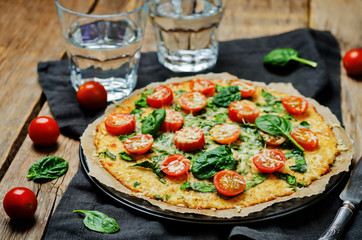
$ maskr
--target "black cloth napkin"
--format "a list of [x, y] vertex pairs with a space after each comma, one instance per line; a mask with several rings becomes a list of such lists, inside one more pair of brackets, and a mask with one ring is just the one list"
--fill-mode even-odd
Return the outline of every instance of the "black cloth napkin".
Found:
[[[48, 226], [45, 239], [266, 239], [315, 239], [319, 237], [332, 221], [342, 201], [337, 197], [344, 184], [338, 186], [320, 201], [300, 211], [275, 219], [254, 223], [243, 224], [238, 226], [232, 225], [208, 225], [184, 223], [154, 217], [124, 206], [106, 195], [88, 180], [84, 170], [80, 169], [64, 194]], [[330, 33], [308, 29], [300, 29], [294, 31], [278, 35], [252, 39], [246, 39], [230, 41], [220, 43], [219, 56], [216, 66], [206, 71], [215, 72], [228, 72], [242, 78], [265, 82], [290, 82], [305, 96], [314, 98], [324, 105], [330, 107], [333, 113], [341, 120], [339, 79], [340, 69], [340, 61], [339, 46], [335, 39]], [[91, 114], [84, 111], [79, 107], [75, 97], [75, 92], [70, 83], [67, 61], [40, 62], [38, 66], [39, 79], [53, 114], [60, 126], [62, 133], [71, 137], [78, 139], [88, 124], [94, 118], [95, 113]], [[171, 77], [190, 75], [186, 73], [173, 73], [159, 64], [155, 52], [142, 53], [138, 75], [138, 82], [136, 88], [141, 88], [152, 82], [165, 80]], [[115, 218], [120, 227], [120, 231], [114, 234], [103, 234], [91, 231], [84, 227], [81, 216], [72, 212], [76, 209], [95, 210], [103, 212], [109, 216]], [[318, 67], [314, 68], [294, 62], [286, 68], [272, 68], [263, 65], [262, 60], [266, 53], [276, 48], [294, 48], [300, 52], [300, 57], [318, 62]], [[359, 239], [362, 235], [360, 210], [348, 224], [344, 239]], [[347, 182], [345, 176], [343, 183]]]

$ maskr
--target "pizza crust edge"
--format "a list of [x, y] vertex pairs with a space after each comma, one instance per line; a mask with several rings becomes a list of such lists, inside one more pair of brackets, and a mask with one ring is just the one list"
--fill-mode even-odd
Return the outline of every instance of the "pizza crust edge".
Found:
[[[277, 198], [271, 201], [257, 204], [253, 206], [237, 209], [216, 210], [204, 209], [200, 210], [174, 206], [163, 202], [148, 198], [140, 194], [135, 193], [124, 186], [111, 175], [98, 161], [97, 154], [94, 143], [95, 131], [98, 124], [104, 120], [107, 115], [113, 111], [115, 107], [131, 97], [141, 93], [146, 89], [150, 88], [154, 88], [160, 85], [188, 81], [197, 78], [227, 80], [239, 79], [237, 77], [228, 73], [210, 73], [206, 74], [201, 74], [185, 77], [179, 77], [171, 78], [164, 82], [155, 82], [150, 84], [143, 88], [136, 90], [128, 97], [118, 102], [117, 105], [113, 104], [106, 109], [104, 114], [89, 125], [81, 137], [81, 144], [89, 169], [89, 175], [95, 178], [101, 183], [107, 187], [116, 194], [121, 193], [120, 197], [124, 197], [128, 198], [128, 195], [148, 201], [154, 206], [166, 211], [168, 210], [178, 213], [185, 213], [200, 214], [220, 218], [244, 217], [254, 213], [258, 213], [269, 207], [268, 212], [276, 210], [280, 210], [281, 204], [276, 204], [288, 201], [292, 202], [295, 200], [298, 202], [304, 201], [309, 202], [308, 197], [322, 194], [332, 177], [340, 173], [349, 171], [349, 167], [353, 156], [353, 143], [345, 131], [336, 117], [327, 107], [320, 105], [315, 99], [307, 98], [310, 103], [315, 107], [318, 112], [330, 126], [338, 141], [343, 150], [336, 158], [330, 172], [324, 175], [307, 187], [290, 195]], [[271, 83], [267, 85], [261, 82], [256, 82], [250, 81], [257, 86], [291, 95], [296, 95], [303, 96], [289, 83]]]

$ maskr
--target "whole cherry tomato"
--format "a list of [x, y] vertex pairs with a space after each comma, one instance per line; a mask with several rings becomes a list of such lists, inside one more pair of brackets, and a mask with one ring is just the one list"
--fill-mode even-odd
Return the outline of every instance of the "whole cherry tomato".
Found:
[[362, 49], [356, 48], [357, 49], [352, 49], [346, 52], [343, 58], [343, 64], [348, 74], [353, 75], [362, 75]]
[[5, 196], [3, 200], [3, 206], [6, 213], [11, 219], [18, 220], [26, 220], [31, 218], [35, 214], [37, 207], [38, 202], [36, 197], [34, 193], [30, 189], [23, 187], [16, 187], [9, 191]]
[[32, 120], [29, 126], [28, 130], [29, 136], [33, 142], [37, 145], [44, 146], [48, 146], [55, 143], [59, 137], [60, 133], [59, 127], [56, 121], [52, 118], [45, 116], [41, 116]]
[[107, 92], [105, 88], [100, 83], [93, 81], [89, 81], [80, 86], [77, 92], [77, 99], [81, 107], [91, 111], [97, 111], [103, 108], [107, 105]]
[[216, 173], [213, 179], [213, 182], [218, 192], [226, 196], [234, 196], [239, 194], [243, 192], [246, 187], [246, 182], [243, 176], [236, 172], [231, 170], [226, 169]]

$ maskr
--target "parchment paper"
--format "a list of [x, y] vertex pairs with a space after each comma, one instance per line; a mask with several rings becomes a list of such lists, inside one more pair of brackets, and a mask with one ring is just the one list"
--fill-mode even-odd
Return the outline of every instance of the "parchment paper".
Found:
[[[286, 202], [298, 198], [305, 198], [323, 193], [332, 176], [348, 171], [353, 155], [353, 146], [352, 142], [336, 117], [332, 113], [329, 108], [322, 106], [315, 100], [308, 98], [308, 101], [315, 107], [317, 111], [332, 128], [335, 135], [338, 140], [340, 145], [343, 149], [340, 154], [336, 158], [330, 172], [314, 182], [310, 185], [288, 196], [280, 197], [268, 202], [257, 204], [256, 205], [239, 209], [215, 210], [200, 210], [174, 206], [163, 202], [148, 198], [138, 193], [136, 197], [144, 199], [163, 210], [168, 210], [179, 213], [187, 213], [200, 214], [220, 218], [246, 217], [250, 214], [260, 212], [277, 203], [285, 202], [285, 206], [291, 207]], [[88, 126], [81, 138], [81, 146], [86, 157], [89, 168], [89, 174], [106, 186], [120, 192], [131, 195], [135, 195], [132, 191], [125, 187], [112, 176], [108, 171], [103, 168], [98, 160], [96, 150], [94, 143], [95, 131], [97, 125], [104, 120], [107, 115], [112, 112], [116, 105], [111, 105], [106, 110], [104, 115], [96, 120]], [[179, 78], [172, 78], [164, 82], [156, 82], [149, 85], [144, 88], [135, 91], [129, 96], [131, 97], [144, 91], [145, 88], [153, 88], [159, 85], [186, 81], [197, 78], [221, 80], [232, 80], [238, 78], [228, 73], [209, 73]], [[267, 89], [286, 93], [290, 95], [297, 95], [302, 96], [291, 84], [281, 83], [272, 83], [268, 85], [258, 82], [252, 82], [256, 85]], [[121, 105], [125, 98], [116, 104]], [[278, 204], [278, 209], [274, 210], [280, 210], [280, 204]]]

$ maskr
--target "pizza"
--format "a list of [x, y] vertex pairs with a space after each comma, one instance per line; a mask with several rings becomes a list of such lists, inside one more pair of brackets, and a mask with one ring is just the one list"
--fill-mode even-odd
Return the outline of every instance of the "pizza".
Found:
[[323, 190], [331, 177], [341, 171], [347, 171], [351, 158], [352, 146], [350, 141], [334, 116], [325, 108], [312, 99], [305, 98], [289, 85], [281, 84], [274, 84], [274, 88], [264, 84], [241, 79], [227, 73], [215, 74], [206, 74], [174, 79], [161, 83], [155, 83], [137, 91], [119, 103], [108, 109], [104, 115], [88, 127], [81, 140], [88, 162], [91, 166], [91, 174], [105, 184], [119, 191], [144, 199], [161, 208], [181, 212], [189, 212], [217, 216], [239, 216], [245, 208], [249, 212], [257, 211], [276, 202], [307, 196]]

